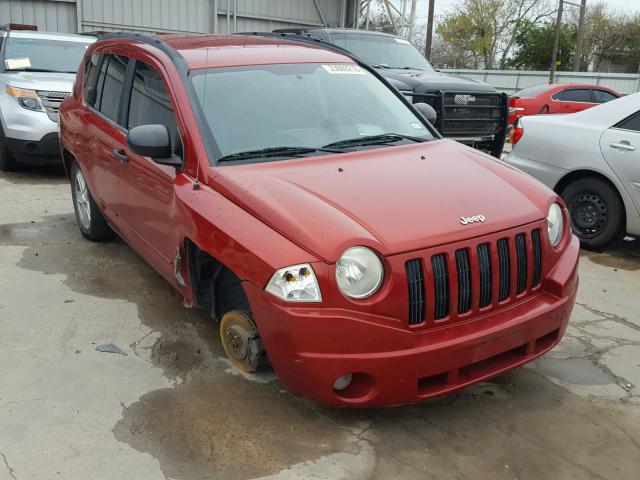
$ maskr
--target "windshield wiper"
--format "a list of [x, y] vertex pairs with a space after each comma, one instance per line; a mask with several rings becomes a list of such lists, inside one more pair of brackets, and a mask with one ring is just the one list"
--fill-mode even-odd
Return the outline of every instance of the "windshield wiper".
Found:
[[387, 133], [384, 134], [368, 136], [364, 136], [343, 140], [326, 145], [322, 148], [340, 148], [383, 144], [387, 144], [403, 140], [410, 140], [416, 142], [424, 142], [429, 139], [417, 137], [393, 133]]
[[395, 67], [393, 68], [404, 70], [414, 70], [425, 71], [429, 71], [428, 69], [420, 67], [408, 66], [404, 66], [406, 67]]
[[74, 71], [63, 71], [51, 69], [34, 68], [26, 67], [28, 68], [7, 69], [6, 72], [18, 72], [22, 71], [27, 72], [33, 72], [54, 73], [68, 73], [73, 74], [78, 72]]
[[285, 156], [289, 156], [293, 157], [317, 152], [340, 153], [344, 153], [343, 151], [335, 149], [324, 148], [283, 146], [281, 147], [272, 147], [260, 149], [244, 151], [224, 156], [218, 159], [218, 162], [234, 161], [239, 160], [244, 160], [258, 158], [264, 158]]
[[372, 64], [371, 66], [375, 68], [376, 68], [390, 69], [394, 67], [391, 67], [389, 66], [384, 64]]

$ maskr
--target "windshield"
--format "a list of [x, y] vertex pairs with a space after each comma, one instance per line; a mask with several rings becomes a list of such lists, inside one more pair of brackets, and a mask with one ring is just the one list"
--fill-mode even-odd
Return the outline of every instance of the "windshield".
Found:
[[[360, 138], [364, 144], [373, 137], [376, 145], [401, 141], [424, 141], [434, 138], [424, 125], [391, 90], [370, 73], [355, 64], [280, 64], [250, 67], [216, 68], [193, 72], [192, 80], [211, 133], [224, 156], [261, 149], [288, 147], [319, 149], [337, 142], [352, 141], [347, 145], [340, 145], [340, 148], [358, 148], [364, 145], [354, 145]], [[384, 134], [394, 134], [397, 138], [381, 138]]]
[[400, 38], [369, 34], [335, 33], [331, 35], [333, 43], [351, 52], [367, 63], [380, 67], [406, 69], [418, 69], [433, 72], [433, 67], [417, 49], [409, 42]]
[[20, 37], [9, 37], [5, 49], [5, 71], [35, 71], [76, 73], [78, 69], [86, 50], [90, 44], [89, 42], [79, 42]]

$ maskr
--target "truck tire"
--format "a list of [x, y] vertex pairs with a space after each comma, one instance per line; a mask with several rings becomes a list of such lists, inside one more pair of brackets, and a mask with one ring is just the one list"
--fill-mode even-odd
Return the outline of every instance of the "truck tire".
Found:
[[113, 239], [116, 235], [115, 233], [107, 223], [94, 200], [90, 192], [83, 174], [76, 161], [74, 161], [71, 168], [71, 177], [70, 175], [73, 202], [76, 218], [81, 234], [86, 238], [92, 241], [100, 241]]
[[571, 224], [573, 231], [580, 239], [583, 248], [595, 250], [600, 250], [620, 239], [624, 232], [625, 218], [625, 211], [621, 200], [614, 188], [607, 182], [599, 178], [591, 177], [584, 177], [573, 181], [563, 189], [562, 196], [568, 207], [571, 219]]

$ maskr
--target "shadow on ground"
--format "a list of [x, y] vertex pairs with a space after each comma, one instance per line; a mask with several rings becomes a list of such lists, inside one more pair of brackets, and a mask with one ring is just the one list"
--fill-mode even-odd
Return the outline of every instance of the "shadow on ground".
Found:
[[[332, 478], [422, 479], [427, 478], [636, 478], [640, 448], [640, 424], [621, 404], [596, 402], [572, 395], [534, 371], [523, 369], [448, 397], [418, 405], [376, 410], [329, 409], [285, 393], [278, 382], [266, 373], [255, 382], [233, 372], [224, 360], [214, 323], [202, 312], [182, 308], [181, 297], [122, 242], [92, 243], [83, 240], [77, 232], [73, 214], [48, 217], [42, 222], [0, 226], [0, 245], [25, 245], [19, 267], [48, 274], [65, 274], [65, 284], [74, 291], [103, 298], [117, 299], [137, 304], [139, 320], [160, 335], [150, 346], [152, 363], [175, 381], [175, 387], [149, 392], [133, 404], [123, 407], [122, 418], [112, 429], [117, 439], [156, 458], [167, 477], [182, 480], [218, 479], [233, 480], [273, 475], [277, 478], [311, 478], [311, 475], [276, 476], [283, 469], [302, 472], [316, 464]], [[8, 181], [51, 181], [47, 174], [25, 177], [19, 174]], [[624, 244], [607, 255], [623, 263], [627, 255]], [[135, 355], [144, 344], [143, 338], [129, 346]]]

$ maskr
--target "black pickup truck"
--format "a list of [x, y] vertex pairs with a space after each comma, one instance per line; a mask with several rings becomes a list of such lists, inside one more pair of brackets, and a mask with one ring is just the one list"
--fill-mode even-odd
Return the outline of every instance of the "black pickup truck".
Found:
[[413, 103], [425, 102], [431, 105], [438, 115], [435, 125], [442, 135], [472, 146], [499, 158], [502, 152], [507, 133], [508, 105], [508, 97], [487, 84], [462, 77], [438, 72], [411, 43], [400, 37], [377, 32], [348, 29], [318, 28], [290, 28], [274, 30], [275, 34], [303, 36], [336, 45], [350, 52], [363, 61], [377, 68], [386, 79], [397, 88]]

